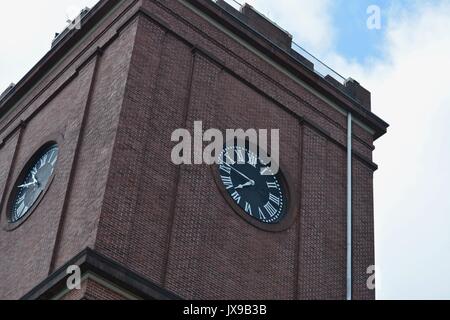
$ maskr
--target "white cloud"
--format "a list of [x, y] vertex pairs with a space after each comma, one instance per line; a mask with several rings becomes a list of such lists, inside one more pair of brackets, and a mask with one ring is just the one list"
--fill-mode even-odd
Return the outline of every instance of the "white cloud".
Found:
[[381, 167], [375, 176], [376, 259], [377, 267], [377, 297], [383, 299], [420, 298], [450, 298], [450, 280], [447, 274], [450, 268], [450, 102], [450, 2], [445, 0], [435, 1], [393, 2], [382, 18], [385, 35], [383, 42], [375, 45], [383, 50], [381, 57], [368, 57], [363, 64], [343, 58], [334, 49], [335, 41], [339, 41], [333, 32], [331, 4], [327, 1], [282, 1], [254, 0], [250, 3], [295, 35], [296, 41], [310, 48], [336, 70], [353, 77], [372, 92], [373, 102], [373, 111], [391, 124], [388, 133], [376, 143], [375, 160]]
[[256, 0], [247, 0], [246, 2], [275, 22], [293, 35], [296, 40], [309, 50], [319, 55], [329, 49], [332, 45], [335, 39], [335, 35], [331, 17], [332, 7], [333, 1], [329, 0], [288, 0], [278, 1]]
[[388, 135], [378, 143], [379, 150], [375, 154], [382, 167], [376, 179], [378, 251], [378, 262], [383, 264], [385, 271], [386, 291], [380, 293], [380, 297], [430, 298], [450, 298], [450, 280], [446, 274], [450, 267], [450, 178], [448, 166], [450, 162], [450, 144], [447, 139], [450, 132], [450, 35], [450, 2], [444, 1], [439, 3], [419, 5], [412, 13], [404, 12], [391, 14], [386, 46], [387, 62], [379, 62], [363, 79], [374, 94], [375, 111], [388, 119], [392, 126]]
[[376, 173], [375, 186], [377, 264], [382, 275], [377, 296], [381, 298], [450, 298], [450, 280], [447, 274], [450, 269], [450, 169], [450, 144], [448, 140], [450, 133], [450, 32], [450, 4], [448, 1], [416, 2], [412, 8], [406, 9], [395, 8], [389, 12], [385, 41], [382, 45], [385, 58], [363, 65], [349, 62], [331, 52], [329, 57], [333, 65], [358, 79], [363, 85], [372, 91], [374, 111], [392, 124], [388, 134], [377, 142], [375, 161], [380, 164], [380, 170]]
[[76, 7], [78, 11], [87, 6], [92, 7], [98, 0], [41, 0], [39, 1], [3, 1], [1, 5], [0, 16], [1, 43], [0, 48], [0, 94], [12, 82], [17, 83], [45, 54], [50, 49], [51, 43], [56, 32], [61, 32], [67, 25], [66, 20], [72, 17]]

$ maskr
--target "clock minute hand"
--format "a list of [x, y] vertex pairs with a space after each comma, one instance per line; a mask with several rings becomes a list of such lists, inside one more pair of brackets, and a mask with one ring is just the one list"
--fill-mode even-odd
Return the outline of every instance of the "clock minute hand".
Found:
[[255, 183], [254, 180], [253, 180], [249, 178], [244, 174], [232, 166], [230, 166], [231, 169], [235, 171], [239, 174], [245, 178], [250, 182], [253, 184]]

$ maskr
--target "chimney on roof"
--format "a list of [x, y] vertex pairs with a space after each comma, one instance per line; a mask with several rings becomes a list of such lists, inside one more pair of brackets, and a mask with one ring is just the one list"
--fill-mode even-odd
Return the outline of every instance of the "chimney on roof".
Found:
[[241, 9], [241, 11], [247, 19], [247, 24], [280, 47], [286, 50], [290, 50], [292, 46], [292, 35], [287, 32], [280, 27], [261, 13], [256, 10], [251, 6], [249, 4], [245, 4]]
[[356, 100], [366, 109], [370, 111], [371, 109], [371, 93], [363, 87], [355, 80], [351, 78], [348, 78], [345, 83], [345, 91]]
[[278, 46], [285, 50], [290, 51], [292, 46], [292, 35], [287, 32], [280, 27], [261, 13], [254, 9], [251, 5], [247, 4], [241, 7], [240, 11], [235, 9], [224, 0], [217, 0], [216, 3], [218, 5], [223, 9], [243, 22], [266, 38]]
[[73, 30], [76, 29], [80, 29], [81, 27], [82, 19], [89, 13], [90, 9], [86, 7], [81, 10], [79, 14], [73, 21], [69, 20], [67, 21], [69, 24], [67, 28], [60, 33], [56, 33], [51, 45], [52, 49], [57, 44], [68, 34]]
[[15, 86], [14, 82], [13, 84], [12, 82], [7, 88], [7, 89], [2, 92], [4, 93], [1, 93], [0, 97], [0, 101], [10, 93]]

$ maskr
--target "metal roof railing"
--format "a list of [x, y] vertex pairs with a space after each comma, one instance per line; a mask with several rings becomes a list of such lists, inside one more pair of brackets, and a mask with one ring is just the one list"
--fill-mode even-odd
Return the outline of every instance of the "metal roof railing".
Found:
[[[287, 51], [285, 49], [284, 51], [291, 56], [296, 59], [296, 60], [310, 69], [312, 63], [313, 67], [312, 70], [317, 74], [323, 78], [327, 78], [330, 77], [342, 85], [345, 86], [347, 79], [331, 68], [324, 63], [297, 43], [292, 40], [292, 48], [291, 48], [295, 53]], [[239, 11], [245, 6], [236, 0], [221, 0], [227, 3], [235, 9]], [[300, 57], [296, 57], [295, 52], [305, 59], [311, 64], [307, 65]], [[268, 20], [278, 27], [274, 22], [269, 19]], [[268, 39], [263, 35], [261, 35], [269, 41], [273, 42], [269, 39]], [[216, 2], [219, 0], [210, 0]], [[233, 16], [238, 19], [240, 17], [235, 16]], [[245, 24], [245, 21], [240, 21]]]

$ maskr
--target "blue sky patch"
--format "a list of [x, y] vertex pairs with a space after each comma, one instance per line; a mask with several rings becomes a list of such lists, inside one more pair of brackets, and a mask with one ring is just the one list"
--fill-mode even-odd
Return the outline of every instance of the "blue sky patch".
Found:
[[[389, 9], [390, 1], [386, 0], [379, 0], [375, 1], [371, 0], [353, 0], [351, 7], [348, 0], [336, 0], [334, 6], [333, 23], [336, 27], [336, 46], [335, 51], [348, 59], [363, 63], [369, 58], [374, 57], [380, 57], [381, 53], [380, 47], [383, 41], [386, 29], [387, 19], [386, 13]], [[367, 26], [368, 17], [367, 8], [372, 5], [376, 5], [380, 7], [381, 11], [381, 29], [374, 29], [370, 30]]]

